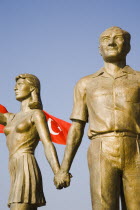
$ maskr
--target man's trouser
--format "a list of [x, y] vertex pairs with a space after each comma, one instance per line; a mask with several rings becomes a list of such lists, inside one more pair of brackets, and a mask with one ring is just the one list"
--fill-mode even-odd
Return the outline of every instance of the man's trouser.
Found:
[[91, 190], [92, 210], [119, 210], [119, 197], [121, 194], [122, 202], [122, 209], [133, 210], [140, 210], [140, 151], [139, 153], [140, 147], [140, 141], [137, 135], [132, 134], [132, 135], [124, 132], [116, 133], [112, 132], [111, 134], [101, 135], [96, 136], [96, 138], [92, 139], [88, 150], [88, 162], [90, 174], [90, 186]]

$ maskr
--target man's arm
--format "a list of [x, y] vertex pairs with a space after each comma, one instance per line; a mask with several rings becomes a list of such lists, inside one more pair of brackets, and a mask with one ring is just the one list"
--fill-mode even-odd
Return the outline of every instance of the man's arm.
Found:
[[78, 81], [74, 89], [74, 104], [71, 116], [70, 117], [71, 121], [72, 119], [72, 124], [69, 131], [67, 139], [67, 143], [65, 151], [64, 156], [61, 167], [59, 171], [56, 175], [54, 179], [54, 182], [56, 186], [56, 188], [60, 189], [63, 187], [68, 187], [70, 184], [70, 178], [73, 177], [69, 173], [70, 168], [73, 160], [78, 149], [82, 140], [83, 135], [84, 131], [85, 124], [88, 120], [88, 111], [86, 103], [86, 89], [87, 77], [84, 77]]
[[77, 120], [73, 120], [68, 135], [67, 139], [67, 143], [65, 151], [64, 156], [61, 167], [60, 171], [57, 173], [54, 179], [54, 183], [55, 183], [57, 189], [61, 189], [62, 187], [63, 186], [68, 187], [70, 184], [70, 180], [71, 176], [69, 173], [70, 168], [73, 160], [78, 149], [81, 143], [84, 131], [85, 123], [84, 121]]

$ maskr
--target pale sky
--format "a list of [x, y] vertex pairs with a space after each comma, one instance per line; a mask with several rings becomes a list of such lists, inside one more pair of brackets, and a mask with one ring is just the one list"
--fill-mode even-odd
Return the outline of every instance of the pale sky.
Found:
[[[0, 71], [1, 75], [0, 80], [0, 91], [1, 99], [0, 103], [7, 107], [8, 111], [15, 113], [19, 111], [21, 105], [15, 99], [14, 91], [15, 77], [22, 73], [31, 73], [36, 75], [40, 80], [42, 89], [41, 90], [42, 101], [44, 106], [44, 110], [57, 117], [70, 122], [69, 117], [71, 113], [73, 101], [73, 89], [76, 82], [82, 77], [93, 73], [103, 66], [102, 58], [99, 54], [98, 49], [98, 36], [107, 28], [113, 26], [118, 26], [130, 32], [132, 36], [131, 43], [132, 47], [127, 59], [127, 63], [136, 70], [140, 70], [140, 26], [139, 22], [140, 18], [140, 4], [138, 0], [120, 0], [116, 1], [106, 0], [16, 0], [0, 0]], [[36, 157], [42, 173], [44, 190], [47, 203], [45, 207], [38, 208], [41, 210], [91, 210], [90, 192], [89, 185], [89, 176], [86, 155], [90, 141], [87, 137], [87, 126], [82, 144], [79, 149], [72, 165], [71, 172], [73, 176], [70, 187], [60, 191], [55, 189], [53, 182], [53, 174], [44, 154], [43, 147], [41, 141], [36, 151]], [[8, 157], [8, 151], [6, 145], [6, 139], [4, 134], [0, 134], [0, 210], [8, 210], [7, 204], [9, 188]], [[65, 147], [60, 145], [55, 144], [61, 163]]]

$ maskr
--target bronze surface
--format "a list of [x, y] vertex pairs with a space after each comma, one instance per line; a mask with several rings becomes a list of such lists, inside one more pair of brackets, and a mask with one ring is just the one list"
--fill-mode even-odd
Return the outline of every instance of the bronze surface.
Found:
[[79, 80], [75, 87], [74, 94], [74, 103], [73, 110], [71, 115], [72, 125], [69, 132], [64, 156], [60, 171], [56, 175], [54, 181], [58, 189], [62, 187], [61, 182], [65, 182], [65, 186], [69, 186], [71, 180], [66, 175], [70, 169], [71, 165], [82, 139], [85, 125], [86, 122], [89, 122], [89, 126], [88, 135], [91, 140], [88, 152], [88, 161], [90, 176], [90, 182], [92, 206], [93, 210], [119, 210], [119, 195], [122, 200], [122, 209], [135, 210], [140, 210], [140, 155], [139, 150], [140, 142], [139, 138], [140, 130], [140, 73], [134, 70], [126, 64], [126, 56], [130, 50], [130, 34], [118, 27], [111, 27], [102, 33], [99, 40], [99, 49], [104, 61], [104, 67], [95, 73]]

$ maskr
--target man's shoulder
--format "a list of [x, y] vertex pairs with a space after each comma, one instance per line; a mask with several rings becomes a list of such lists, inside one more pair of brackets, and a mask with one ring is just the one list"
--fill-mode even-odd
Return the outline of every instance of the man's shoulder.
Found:
[[127, 72], [131, 74], [134, 74], [140, 76], [140, 71], [135, 70], [131, 67], [130, 66], [126, 66]]
[[135, 77], [139, 84], [140, 84], [140, 71], [134, 70], [135, 74]]
[[86, 86], [87, 84], [88, 83], [94, 78], [100, 75], [103, 70], [102, 69], [104, 68], [102, 68], [100, 69], [96, 72], [92, 74], [82, 77], [77, 83], [78, 86]]
[[75, 88], [80, 90], [81, 91], [86, 89], [88, 83], [89, 83], [93, 76], [93, 74], [89, 75], [88, 75], [81, 78], [76, 84]]
[[90, 80], [93, 76], [93, 74], [89, 75], [88, 75], [81, 78], [80, 79], [78, 82], [79, 83], [85, 83]]
[[140, 76], [140, 71], [136, 70], [134, 70], [135, 73], [139, 76]]

